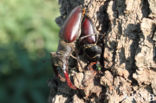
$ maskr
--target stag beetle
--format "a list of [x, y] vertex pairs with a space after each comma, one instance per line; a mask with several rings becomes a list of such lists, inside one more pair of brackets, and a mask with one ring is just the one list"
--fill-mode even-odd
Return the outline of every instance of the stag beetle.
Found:
[[[53, 67], [54, 69], [57, 68], [59, 69], [60, 68], [63, 70], [66, 81], [69, 87], [73, 89], [77, 89], [72, 83], [69, 77], [68, 72], [68, 62], [70, 57], [76, 48], [77, 47], [76, 44], [77, 41], [83, 43], [82, 48], [84, 48], [84, 52], [86, 52], [86, 54], [91, 61], [91, 58], [95, 58], [99, 56], [99, 55], [101, 52], [98, 46], [96, 46], [96, 39], [94, 26], [90, 18], [86, 16], [85, 15], [85, 9], [80, 6], [76, 6], [71, 12], [65, 21], [60, 31], [60, 38], [58, 48], [56, 52], [53, 52], [51, 53], [53, 62]], [[58, 71], [56, 70], [55, 70], [56, 72]], [[82, 33], [81, 31], [82, 29]], [[80, 36], [81, 34], [81, 38]], [[91, 52], [88, 52], [89, 51]], [[97, 55], [98, 53], [98, 56]]]
[[67, 71], [68, 69], [68, 62], [69, 58], [74, 50], [75, 50], [75, 43], [76, 41], [79, 37], [81, 33], [81, 23], [83, 19], [84, 13], [84, 8], [83, 10], [82, 6], [78, 6], [74, 8], [69, 15], [65, 21], [60, 31], [60, 38], [58, 48], [56, 53], [54, 52], [51, 53], [53, 58], [53, 66], [55, 70], [56, 66], [58, 69], [58, 67], [62, 68], [63, 71], [67, 82], [68, 86], [73, 89], [77, 89], [76, 88], [72, 83], [70, 79]]

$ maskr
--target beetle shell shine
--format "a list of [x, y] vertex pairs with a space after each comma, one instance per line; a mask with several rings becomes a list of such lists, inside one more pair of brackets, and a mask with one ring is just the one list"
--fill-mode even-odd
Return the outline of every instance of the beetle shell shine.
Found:
[[[96, 35], [95, 27], [94, 27], [93, 23], [89, 17], [85, 17], [82, 25], [82, 31], [81, 36], [84, 37], [82, 36], [87, 36], [87, 34], [89, 37], [84, 38], [83, 42], [86, 43], [92, 44], [96, 42], [96, 36], [94, 36], [95, 35]], [[90, 36], [88, 35], [93, 35], [93, 36]]]
[[65, 22], [62, 29], [62, 33], [64, 40], [68, 43], [74, 42], [80, 35], [81, 31], [81, 24], [83, 16], [83, 11], [81, 6], [78, 6], [74, 8], [69, 15], [65, 21]]

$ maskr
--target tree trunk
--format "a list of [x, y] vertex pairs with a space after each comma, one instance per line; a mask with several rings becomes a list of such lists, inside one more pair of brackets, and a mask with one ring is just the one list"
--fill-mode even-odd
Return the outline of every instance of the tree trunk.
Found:
[[[101, 40], [102, 46], [102, 56], [100, 62], [102, 67], [100, 71], [96, 70], [96, 72], [92, 70], [88, 70], [85, 68], [81, 69], [78, 62], [76, 66], [70, 66], [73, 61], [69, 62], [69, 70], [70, 78], [72, 78], [74, 85], [79, 89], [75, 90], [70, 89], [65, 82], [61, 82], [57, 77], [53, 78], [49, 81], [50, 93], [49, 99], [49, 103], [120, 103], [148, 103], [151, 101], [156, 101], [156, 31], [156, 0], [83, 0], [59, 0], [61, 16], [56, 19], [57, 24], [62, 25], [66, 17], [75, 6], [80, 5], [88, 5], [88, 15], [94, 23], [96, 27], [98, 34], [103, 35], [103, 39]], [[80, 62], [86, 67], [88, 62], [84, 62], [80, 57]]]

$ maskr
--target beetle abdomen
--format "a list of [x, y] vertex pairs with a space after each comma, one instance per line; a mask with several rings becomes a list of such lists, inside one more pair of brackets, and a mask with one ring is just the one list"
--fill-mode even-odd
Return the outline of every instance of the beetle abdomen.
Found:
[[93, 23], [89, 17], [85, 17], [82, 25], [82, 31], [81, 35], [82, 37], [84, 36], [88, 36], [89, 37], [83, 38], [85, 39], [81, 41], [89, 44], [92, 44], [96, 42], [96, 35], [95, 37], [96, 33], [95, 28], [93, 24]]
[[78, 6], [74, 8], [69, 15], [65, 21], [64, 26], [63, 24], [62, 32], [64, 40], [68, 43], [72, 42], [77, 39], [78, 36], [79, 38], [81, 31], [81, 24], [83, 16], [82, 12], [83, 14], [82, 7], [80, 6]]

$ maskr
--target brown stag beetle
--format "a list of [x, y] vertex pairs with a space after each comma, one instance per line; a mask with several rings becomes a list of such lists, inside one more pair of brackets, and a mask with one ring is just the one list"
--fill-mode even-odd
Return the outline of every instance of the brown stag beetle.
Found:
[[[100, 47], [96, 45], [97, 39], [96, 31], [94, 27], [93, 23], [90, 18], [86, 16], [85, 15], [85, 9], [82, 8], [82, 6], [76, 6], [71, 12], [65, 21], [60, 31], [60, 38], [58, 48], [56, 52], [53, 52], [51, 53], [52, 57], [52, 63], [54, 70], [61, 79], [62, 77], [56, 72], [59, 70], [55, 70], [61, 68], [63, 72], [67, 83], [69, 87], [73, 89], [77, 89], [72, 83], [69, 77], [68, 72], [68, 65], [69, 59], [72, 55], [73, 52], [77, 49], [78, 49], [76, 44], [79, 42], [81, 42], [77, 44], [83, 44], [81, 48], [82, 48], [82, 50], [90, 61], [95, 61], [99, 59], [100, 57], [101, 52], [101, 48]], [[85, 18], [83, 17], [85, 16]], [[81, 34], [81, 38], [80, 36]]]
[[[59, 68], [61, 68], [63, 70], [68, 86], [73, 89], [77, 89], [76, 88], [72, 83], [69, 77], [68, 72], [68, 62], [69, 58], [72, 54], [75, 49], [75, 43], [79, 37], [81, 33], [81, 25], [85, 12], [85, 10], [81, 7], [83, 6], [78, 6], [74, 8], [69, 15], [65, 21], [60, 31], [60, 38], [58, 48], [56, 52], [53, 52], [51, 53], [52, 57], [52, 62], [53, 62], [52, 64], [54, 69]], [[56, 72], [57, 74], [57, 70], [55, 70]]]
[[100, 46], [97, 45], [98, 38], [98, 34], [97, 33], [94, 25], [91, 19], [89, 19], [91, 18], [85, 15], [81, 28], [81, 36], [78, 43], [80, 48], [82, 49], [84, 56], [88, 59], [86, 60], [93, 61], [98, 61], [100, 59], [102, 51]]

